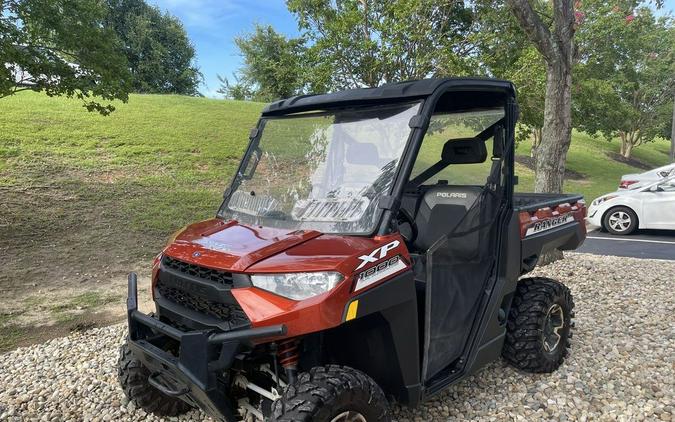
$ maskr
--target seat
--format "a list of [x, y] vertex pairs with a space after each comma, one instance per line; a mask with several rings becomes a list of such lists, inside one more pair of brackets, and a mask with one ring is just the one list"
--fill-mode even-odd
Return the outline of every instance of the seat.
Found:
[[462, 220], [481, 193], [484, 188], [477, 186], [434, 185], [425, 188], [415, 218], [418, 233], [413, 245], [418, 251], [426, 251], [441, 237], [452, 232]]
[[413, 248], [420, 252], [426, 252], [438, 239], [452, 232], [463, 219], [483, 190], [483, 186], [461, 185], [448, 185], [446, 181], [431, 185], [423, 185], [423, 183], [450, 165], [472, 164], [485, 162], [487, 158], [487, 149], [484, 140], [479, 138], [458, 138], [448, 140], [443, 147], [440, 160], [413, 178], [408, 184], [409, 190], [404, 194], [401, 206], [414, 218], [417, 231], [417, 235], [413, 242]]

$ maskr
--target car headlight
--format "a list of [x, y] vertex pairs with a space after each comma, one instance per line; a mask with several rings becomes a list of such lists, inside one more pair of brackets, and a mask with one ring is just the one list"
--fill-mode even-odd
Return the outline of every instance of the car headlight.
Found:
[[251, 281], [254, 286], [294, 300], [303, 300], [320, 294], [328, 291], [335, 287], [343, 278], [342, 274], [335, 272], [310, 272], [306, 273], [268, 274], [259, 274], [251, 276]]
[[592, 204], [592, 205], [596, 206], [601, 204], [606, 201], [613, 199], [617, 197], [617, 195], [607, 195], [609, 196], [605, 196], [595, 199]]

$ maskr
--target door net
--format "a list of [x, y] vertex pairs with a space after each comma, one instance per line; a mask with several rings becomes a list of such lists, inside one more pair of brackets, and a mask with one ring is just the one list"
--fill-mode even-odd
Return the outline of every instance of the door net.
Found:
[[502, 190], [500, 186], [501, 161], [495, 161], [486, 184], [459, 224], [449, 233], [433, 244], [426, 254], [427, 269], [426, 276], [425, 355], [422, 371], [423, 380], [428, 381], [462, 357], [468, 336], [474, 323], [483, 293], [492, 274], [495, 261], [496, 222], [502, 201]]

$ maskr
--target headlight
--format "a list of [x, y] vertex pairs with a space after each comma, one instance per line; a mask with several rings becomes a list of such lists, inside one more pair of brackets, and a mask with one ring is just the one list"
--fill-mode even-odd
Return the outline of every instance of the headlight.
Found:
[[335, 287], [343, 278], [342, 274], [335, 272], [311, 272], [307, 273], [269, 274], [251, 275], [251, 281], [254, 286], [294, 300], [303, 300], [320, 294], [328, 291]]
[[596, 206], [601, 204], [606, 201], [613, 199], [617, 197], [617, 195], [607, 195], [609, 196], [605, 196], [595, 199], [592, 204]]

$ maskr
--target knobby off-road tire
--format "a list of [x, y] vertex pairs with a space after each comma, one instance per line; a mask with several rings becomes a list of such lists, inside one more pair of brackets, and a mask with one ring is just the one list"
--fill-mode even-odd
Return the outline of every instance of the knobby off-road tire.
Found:
[[502, 353], [504, 359], [517, 368], [528, 372], [539, 373], [549, 373], [555, 371], [563, 362], [570, 346], [571, 330], [573, 326], [574, 306], [572, 296], [568, 288], [558, 281], [546, 278], [538, 277], [523, 279], [519, 281], [508, 318], [506, 337]]
[[[362, 372], [349, 367], [334, 365], [312, 368], [309, 372], [300, 374], [296, 382], [286, 388], [283, 397], [273, 403], [272, 410], [272, 420], [276, 422], [305, 422], [358, 421], [377, 422], [390, 422], [388, 403], [381, 389], [372, 379]], [[359, 419], [358, 414], [364, 417]]]
[[137, 406], [148, 412], [158, 416], [176, 416], [184, 413], [191, 409], [191, 406], [179, 399], [167, 396], [151, 386], [148, 382], [148, 377], [150, 373], [146, 367], [137, 359], [133, 355], [127, 344], [125, 342], [120, 348], [120, 355], [118, 361], [118, 380], [126, 396], [130, 400]]

